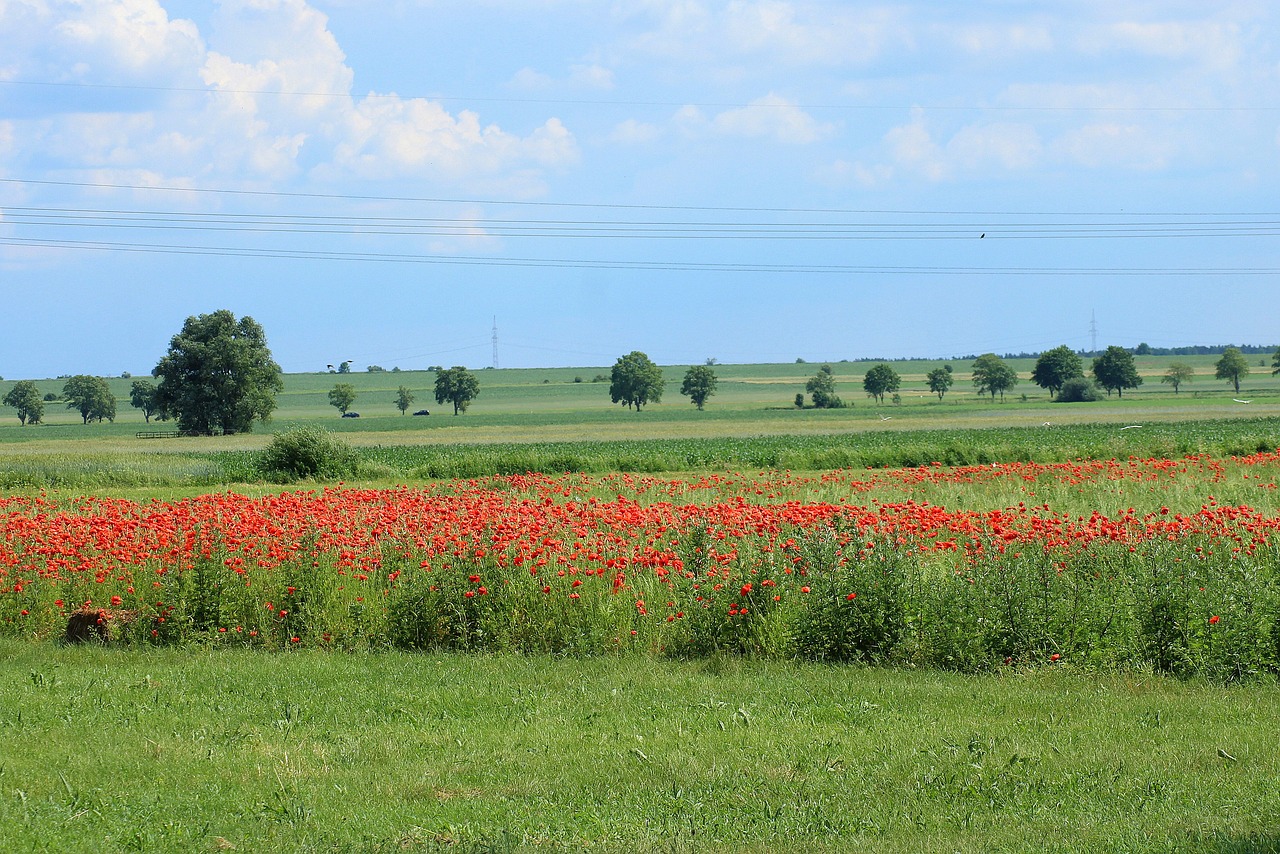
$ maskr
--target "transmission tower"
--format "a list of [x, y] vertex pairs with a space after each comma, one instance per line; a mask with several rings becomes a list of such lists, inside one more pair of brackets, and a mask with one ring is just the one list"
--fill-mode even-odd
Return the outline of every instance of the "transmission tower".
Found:
[[[1097, 346], [1097, 335], [1096, 312], [1091, 311], [1090, 333], [1091, 335], [1091, 350], [1092, 354], [1096, 355], [1098, 351]], [[495, 348], [496, 346], [496, 326], [495, 328]], [[496, 365], [496, 354], [495, 356], [495, 367]]]
[[496, 317], [494, 315], [492, 331], [492, 367], [496, 370], [499, 366], [498, 343], [498, 329], [496, 323]]

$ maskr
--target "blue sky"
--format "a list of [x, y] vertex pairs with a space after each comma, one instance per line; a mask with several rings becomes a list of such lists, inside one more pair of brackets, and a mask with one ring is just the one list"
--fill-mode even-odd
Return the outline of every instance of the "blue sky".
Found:
[[356, 366], [490, 365], [495, 317], [501, 366], [605, 365], [634, 348], [664, 364], [925, 356], [1090, 347], [1095, 317], [1098, 345], [1280, 343], [1280, 8], [1271, 2], [812, 2], [772, 0], [330, 0], [0, 0], [0, 279], [7, 319], [0, 337], [0, 375], [11, 378], [149, 371], [188, 315], [224, 308], [258, 318], [286, 371], [312, 371], [348, 359]]

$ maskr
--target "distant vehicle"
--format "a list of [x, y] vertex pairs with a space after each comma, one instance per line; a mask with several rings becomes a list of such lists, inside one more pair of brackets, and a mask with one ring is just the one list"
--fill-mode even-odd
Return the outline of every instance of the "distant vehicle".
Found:
[[425, 409], [419, 410], [413, 413], [414, 416], [429, 416], [430, 412]]
[[343, 413], [341, 417], [346, 418], [359, 418], [360, 414], [357, 412], [347, 412]]

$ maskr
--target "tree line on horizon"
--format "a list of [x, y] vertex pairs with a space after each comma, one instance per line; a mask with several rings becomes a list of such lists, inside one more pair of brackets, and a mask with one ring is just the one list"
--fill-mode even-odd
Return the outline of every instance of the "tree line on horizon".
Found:
[[[282, 369], [272, 358], [263, 328], [249, 315], [238, 319], [226, 309], [189, 317], [152, 372], [153, 380], [134, 380], [129, 402], [150, 420], [176, 421], [178, 432], [192, 436], [250, 432], [254, 421], [266, 422], [276, 407], [276, 397], [283, 389]], [[1133, 349], [1113, 345], [1093, 357], [1087, 378], [1082, 355], [1064, 345], [1039, 353], [1030, 379], [1060, 402], [1095, 400], [1100, 390], [1119, 395], [1142, 384], [1133, 356], [1160, 354], [1145, 344]], [[79, 375], [66, 378], [61, 395], [41, 394], [33, 380], [17, 381], [0, 402], [15, 409], [21, 425], [42, 423], [45, 403], [61, 400], [81, 414], [83, 423], [115, 421], [117, 401], [105, 378]], [[618, 358], [609, 375], [611, 401], [639, 412], [646, 404], [660, 402], [665, 385], [662, 369], [638, 349]], [[464, 366], [436, 367], [434, 395], [438, 404], [452, 403], [455, 416], [464, 412], [481, 391], [478, 377]], [[978, 395], [1001, 399], [1020, 382], [1016, 371], [999, 354], [987, 353], [972, 357], [972, 381]], [[716, 389], [715, 358], [687, 370], [680, 392], [701, 411]], [[1263, 349], [1226, 346], [1215, 364], [1215, 379], [1230, 381], [1238, 394], [1241, 379], [1251, 372], [1245, 352], [1270, 352]], [[878, 403], [899, 391], [901, 377], [886, 360], [881, 360], [864, 374], [863, 390]], [[835, 394], [835, 378], [830, 365], [824, 365], [805, 383], [813, 408], [841, 408], [847, 405]], [[928, 371], [926, 384], [942, 400], [955, 381], [953, 366], [946, 364]], [[329, 402], [348, 418], [357, 393], [350, 383], [338, 383], [328, 394]], [[1160, 379], [1177, 391], [1196, 374], [1189, 364], [1174, 362]], [[404, 415], [417, 397], [403, 384], [398, 388], [395, 404]], [[1272, 374], [1280, 374], [1280, 346], [1274, 352]], [[804, 394], [796, 394], [796, 408], [806, 407]], [[350, 373], [350, 361], [332, 373]], [[1164, 348], [1168, 350], [1195, 350], [1199, 348]]]

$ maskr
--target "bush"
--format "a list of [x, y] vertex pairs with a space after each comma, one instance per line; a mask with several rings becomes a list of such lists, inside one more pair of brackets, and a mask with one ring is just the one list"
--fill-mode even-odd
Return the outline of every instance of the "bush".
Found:
[[265, 477], [290, 481], [303, 478], [338, 478], [353, 475], [356, 471], [358, 463], [356, 452], [345, 442], [327, 431], [309, 427], [298, 427], [276, 435], [262, 452], [258, 460], [258, 467]]
[[1091, 402], [1101, 399], [1097, 384], [1093, 381], [1083, 377], [1077, 377], [1064, 381], [1056, 399], [1057, 402]]

